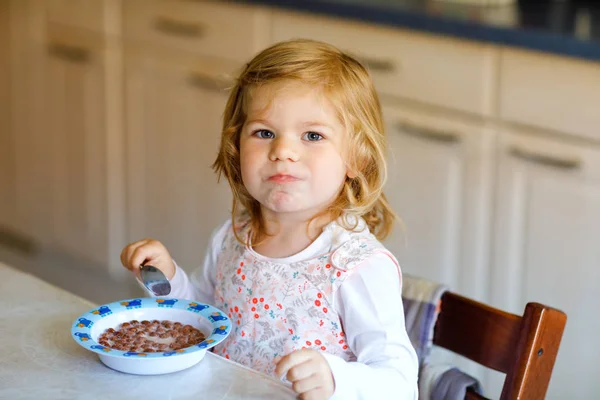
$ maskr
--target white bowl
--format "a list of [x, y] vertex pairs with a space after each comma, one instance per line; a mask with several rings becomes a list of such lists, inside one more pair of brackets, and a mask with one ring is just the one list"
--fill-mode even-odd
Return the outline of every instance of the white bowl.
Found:
[[[71, 330], [72, 337], [79, 344], [85, 348], [98, 354], [101, 361], [107, 366], [115, 370], [131, 374], [146, 375], [163, 374], [182, 370], [197, 364], [204, 356], [207, 350], [224, 340], [231, 331], [231, 322], [227, 315], [220, 310], [212, 306], [184, 299], [166, 298], [139, 298], [124, 300], [100, 306], [83, 314], [74, 321]], [[99, 336], [108, 328], [117, 329], [120, 324], [133, 320], [167, 320], [193, 326], [201, 331], [207, 338], [199, 344], [175, 351], [144, 353], [122, 351], [104, 347], [97, 342]]]

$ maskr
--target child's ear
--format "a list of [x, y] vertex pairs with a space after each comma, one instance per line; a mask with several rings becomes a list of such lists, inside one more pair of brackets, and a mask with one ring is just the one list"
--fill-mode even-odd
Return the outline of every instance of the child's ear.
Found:
[[358, 175], [352, 168], [348, 167], [347, 168], [347, 172], [346, 174], [348, 178], [353, 179]]

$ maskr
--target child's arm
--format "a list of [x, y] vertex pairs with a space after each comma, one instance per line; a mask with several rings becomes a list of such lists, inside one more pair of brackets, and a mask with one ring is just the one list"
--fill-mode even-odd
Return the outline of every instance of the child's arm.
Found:
[[214, 290], [216, 278], [216, 268], [217, 258], [223, 241], [227, 231], [232, 225], [228, 222], [213, 231], [209, 243], [202, 267], [197, 268], [189, 277], [181, 267], [175, 263], [176, 269], [175, 274], [171, 280], [171, 292], [168, 296], [187, 299], [209, 304], [214, 304]]
[[395, 399], [417, 399], [418, 360], [405, 328], [404, 315], [401, 293], [400, 275], [397, 266], [387, 255], [381, 254], [369, 258], [339, 289], [334, 304], [341, 317], [349, 347], [357, 357], [357, 362], [347, 362], [336, 356], [324, 354], [333, 373], [335, 384], [334, 399], [365, 399], [388, 398], [393, 395]]

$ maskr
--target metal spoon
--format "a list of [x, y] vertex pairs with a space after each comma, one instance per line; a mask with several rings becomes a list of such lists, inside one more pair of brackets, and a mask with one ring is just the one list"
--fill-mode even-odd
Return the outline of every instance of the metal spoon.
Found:
[[168, 295], [171, 291], [171, 287], [170, 283], [162, 271], [151, 265], [142, 265], [140, 269], [140, 273], [142, 281], [145, 287], [156, 296], [164, 296]]

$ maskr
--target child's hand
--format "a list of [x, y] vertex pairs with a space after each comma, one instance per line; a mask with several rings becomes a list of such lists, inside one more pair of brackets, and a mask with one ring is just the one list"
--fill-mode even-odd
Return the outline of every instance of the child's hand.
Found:
[[300, 398], [306, 400], [315, 400], [328, 399], [334, 394], [334, 381], [332, 372], [327, 361], [318, 351], [310, 349], [302, 349], [291, 353], [281, 359], [278, 363], [276, 367], [275, 373], [279, 376], [286, 374], [286, 378], [292, 383], [293, 390], [298, 393]]
[[163, 244], [158, 241], [150, 239], [144, 239], [128, 245], [122, 251], [120, 258], [124, 267], [130, 270], [140, 279], [140, 267], [144, 264], [152, 265], [162, 271], [169, 280], [175, 275], [175, 265], [169, 253]]

